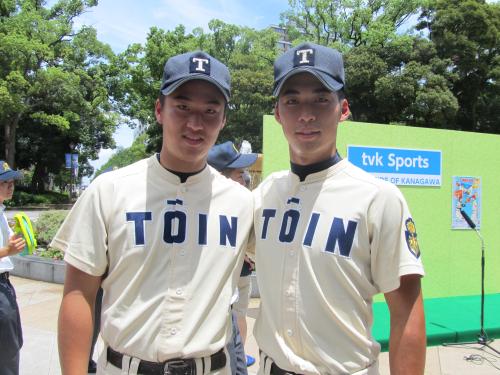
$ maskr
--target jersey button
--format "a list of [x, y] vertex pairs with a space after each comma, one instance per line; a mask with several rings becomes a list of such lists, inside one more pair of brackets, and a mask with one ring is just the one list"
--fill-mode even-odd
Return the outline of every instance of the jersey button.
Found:
[[181, 288], [179, 288], [176, 290], [176, 294], [178, 295], [182, 295], [183, 292]]
[[294, 252], [293, 250], [289, 252], [289, 256], [292, 257], [295, 255], [295, 250]]
[[292, 329], [288, 329], [287, 331], [287, 335], [289, 336], [293, 336], [293, 330]]
[[307, 187], [305, 186], [301, 186], [300, 188], [300, 192], [301, 191], [303, 192], [307, 190]]
[[172, 328], [170, 331], [171, 335], [176, 335], [177, 331], [175, 328]]
[[185, 256], [186, 252], [184, 249], [180, 251], [180, 256]]

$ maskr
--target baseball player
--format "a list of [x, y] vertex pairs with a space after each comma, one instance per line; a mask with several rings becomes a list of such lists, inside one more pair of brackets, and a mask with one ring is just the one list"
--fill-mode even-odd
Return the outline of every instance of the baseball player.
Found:
[[284, 53], [275, 61], [275, 118], [281, 125], [289, 146], [291, 170], [272, 174], [255, 190], [255, 223], [257, 278], [261, 297], [261, 309], [253, 331], [261, 351], [259, 374], [378, 374], [377, 358], [381, 347], [372, 336], [372, 297], [378, 293], [384, 293], [391, 314], [390, 355], [391, 374], [424, 374], [426, 339], [420, 280], [424, 273], [414, 224], [403, 195], [394, 185], [375, 178], [354, 166], [338, 154], [336, 144], [338, 122], [348, 119], [349, 107], [343, 91], [345, 81], [342, 57], [339, 51], [310, 43], [304, 43]]
[[25, 248], [26, 242], [20, 234], [14, 234], [7, 221], [4, 202], [12, 198], [14, 191], [15, 180], [22, 178], [22, 174], [20, 171], [11, 169], [7, 162], [0, 160], [0, 374], [5, 375], [19, 375], [19, 368], [20, 350], [23, 344], [22, 328], [15, 290], [9, 279], [9, 272], [15, 268], [9, 256], [17, 255]]
[[76, 203], [51, 244], [64, 251], [67, 271], [59, 319], [59, 347], [62, 370], [65, 374], [86, 374], [92, 334], [92, 309], [97, 289], [101, 285], [104, 292], [102, 303], [101, 332], [105, 347], [98, 361], [97, 374], [230, 374], [230, 368], [225, 347], [231, 332], [230, 298], [237, 283], [252, 222], [253, 202], [251, 193], [239, 184], [226, 178], [206, 164], [207, 154], [225, 123], [227, 103], [230, 97], [230, 76], [226, 66], [205, 52], [192, 52], [171, 57], [166, 63], [159, 97], [155, 106], [155, 115], [164, 132], [161, 153], [123, 168], [101, 175], [93, 182]]

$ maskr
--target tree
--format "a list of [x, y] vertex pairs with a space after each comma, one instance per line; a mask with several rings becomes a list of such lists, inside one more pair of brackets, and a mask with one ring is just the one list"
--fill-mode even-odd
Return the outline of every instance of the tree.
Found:
[[379, 78], [384, 76], [390, 70], [387, 63], [372, 49], [363, 46], [363, 47], [354, 48], [350, 50], [344, 55], [346, 75], [346, 93], [350, 106], [353, 119], [359, 121], [384, 122], [384, 119], [377, 116], [377, 108], [378, 104], [374, 95], [375, 87], [375, 83]]
[[145, 145], [146, 141], [146, 134], [142, 134], [142, 135], [136, 138], [131, 146], [127, 148], [122, 148], [118, 149], [104, 165], [95, 172], [94, 178], [101, 174], [110, 170], [123, 167], [145, 158], [148, 156]]
[[499, 79], [500, 64], [499, 50], [500, 46], [500, 3], [488, 3], [483, 0], [440, 0], [435, 2], [431, 2], [421, 15], [419, 29], [428, 29], [430, 38], [435, 45], [439, 56], [450, 60], [449, 69], [456, 74], [452, 89], [460, 107], [457, 117], [457, 128], [463, 130], [500, 133], [500, 121], [498, 114], [500, 95]]
[[443, 128], [453, 128], [458, 107], [458, 103], [451, 90], [450, 82], [455, 75], [446, 71], [448, 61], [439, 59], [432, 42], [422, 38], [408, 35], [401, 35], [387, 42], [384, 47], [378, 46], [361, 46], [352, 48], [345, 53], [346, 79], [347, 83], [346, 90], [354, 120], [385, 123], [399, 123], [420, 126]]
[[269, 30], [262, 30], [258, 31], [248, 28], [241, 28], [236, 39], [235, 47], [227, 63], [231, 72], [232, 82], [232, 97], [226, 125], [219, 137], [220, 142], [230, 140], [239, 145], [243, 139], [248, 140], [252, 145], [254, 151], [261, 152], [262, 148], [262, 115], [272, 113], [274, 101], [272, 96], [273, 80], [273, 64], [277, 54], [277, 34]]
[[50, 173], [58, 173], [64, 163], [64, 152], [72, 152], [70, 144], [80, 153], [80, 159], [83, 163], [82, 173], [90, 174], [93, 170], [86, 164], [87, 158], [95, 158], [102, 147], [113, 146], [112, 134], [119, 121], [119, 117], [112, 113], [113, 104], [108, 94], [108, 80], [110, 72], [106, 62], [113, 55], [111, 49], [97, 40], [95, 29], [83, 26], [79, 31], [73, 30], [73, 20], [88, 8], [97, 4], [96, 0], [61, 0], [50, 8], [45, 8], [42, 0], [17, 0], [3, 3], [0, 9], [0, 108], [0, 121], [4, 127], [3, 138], [6, 161], [23, 169], [35, 165], [32, 183], [34, 190], [43, 190]]
[[310, 41], [327, 46], [352, 47], [385, 43], [390, 37], [395, 35], [398, 28], [402, 26], [419, 8], [422, 4], [422, 0], [304, 0], [289, 0], [291, 9], [283, 13], [281, 17], [283, 26], [287, 28], [289, 36], [292, 40]]
[[430, 67], [411, 60], [400, 72], [379, 78], [375, 84], [375, 95], [379, 110], [382, 116], [383, 122], [398, 122], [407, 124], [437, 128], [446, 128], [453, 124], [458, 107], [457, 101], [447, 86], [447, 81], [443, 76], [433, 73]]

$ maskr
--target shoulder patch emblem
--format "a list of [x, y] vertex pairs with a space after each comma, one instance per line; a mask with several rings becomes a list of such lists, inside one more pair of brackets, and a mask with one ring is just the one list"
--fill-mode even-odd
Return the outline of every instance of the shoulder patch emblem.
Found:
[[405, 233], [406, 241], [408, 248], [413, 255], [417, 258], [419, 258], [421, 253], [419, 248], [415, 224], [412, 218], [408, 218], [405, 222], [405, 226], [406, 228]]

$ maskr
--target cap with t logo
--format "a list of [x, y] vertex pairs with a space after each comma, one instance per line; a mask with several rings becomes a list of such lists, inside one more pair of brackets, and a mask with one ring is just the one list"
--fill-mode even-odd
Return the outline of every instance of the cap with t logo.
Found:
[[0, 181], [4, 181], [16, 179], [21, 179], [23, 175], [20, 171], [11, 169], [9, 165], [6, 161], [2, 160], [0, 160]]
[[207, 81], [215, 85], [223, 94], [227, 102], [230, 98], [230, 76], [228, 68], [222, 63], [205, 52], [197, 51], [174, 56], [168, 59], [164, 67], [163, 77], [160, 92], [165, 95], [169, 95], [181, 85], [191, 80], [199, 79]]
[[307, 72], [313, 75], [320, 80], [325, 87], [332, 91], [337, 91], [343, 88], [345, 84], [343, 60], [340, 52], [334, 49], [311, 43], [303, 43], [287, 51], [276, 60], [274, 66], [274, 86], [273, 95], [278, 96], [285, 81], [293, 75], [303, 72]]

